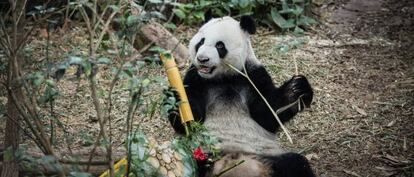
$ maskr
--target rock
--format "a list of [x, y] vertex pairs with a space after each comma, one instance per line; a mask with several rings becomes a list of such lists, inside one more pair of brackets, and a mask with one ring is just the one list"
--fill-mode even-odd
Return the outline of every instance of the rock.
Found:
[[155, 157], [156, 155], [156, 150], [153, 148], [152, 148], [149, 153], [149, 155]]
[[149, 163], [155, 168], [159, 168], [160, 167], [160, 163], [159, 162], [156, 158], [152, 157], [150, 157], [147, 159], [148, 163]]
[[182, 156], [177, 152], [174, 152], [174, 157], [177, 161], [181, 161], [182, 160]]
[[171, 159], [169, 155], [167, 154], [162, 154], [162, 159], [164, 162], [168, 164], [171, 163]]
[[176, 166], [173, 171], [176, 176], [179, 177], [183, 176], [183, 164], [180, 162], [176, 164]]
[[176, 175], [171, 171], [169, 171], [167, 176], [170, 177], [176, 177]]
[[161, 167], [160, 166], [159, 171], [163, 176], [167, 176], [168, 174], [168, 172], [166, 168], [165, 167]]

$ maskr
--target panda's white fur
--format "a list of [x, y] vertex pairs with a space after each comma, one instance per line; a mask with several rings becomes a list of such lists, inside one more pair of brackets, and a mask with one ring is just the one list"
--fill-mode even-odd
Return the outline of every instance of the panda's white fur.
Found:
[[239, 96], [232, 98], [234, 100], [228, 100], [220, 95], [224, 92], [220, 87], [217, 87], [208, 92], [206, 120], [205, 120], [204, 124], [211, 134], [220, 139], [221, 143], [218, 145], [223, 152], [244, 152], [258, 154], [276, 155], [283, 152], [278, 143], [274, 134], [267, 131], [255, 122], [250, 116], [246, 104], [246, 98], [248, 95], [246, 88], [233, 88], [240, 90]]
[[[230, 68], [227, 63], [242, 71], [246, 69], [255, 84], [275, 110], [295, 100], [301, 95], [309, 95], [303, 100], [308, 107], [313, 97], [312, 89], [304, 76], [297, 76], [286, 82], [279, 88], [275, 87], [270, 77], [264, 67], [255, 56], [250, 40], [250, 35], [253, 31], [250, 25], [254, 25], [254, 21], [242, 17], [241, 23], [230, 17], [214, 18], [205, 23], [191, 40], [189, 46], [192, 66], [185, 76], [184, 81], [190, 104], [196, 121], [202, 122], [209, 132], [220, 140], [218, 146], [225, 156], [215, 163], [214, 167], [202, 175], [213, 176], [227, 168], [229, 163], [234, 163], [240, 160], [247, 161], [224, 175], [231, 177], [265, 176], [280, 177], [314, 177], [306, 159], [299, 154], [286, 152], [281, 149], [275, 135], [278, 125], [273, 116], [260, 97], [249, 82], [237, 72]], [[293, 108], [280, 115], [283, 122], [288, 121], [298, 112], [298, 108]], [[183, 133], [183, 127], [177, 120], [176, 114], [171, 114], [169, 118], [175, 130]]]

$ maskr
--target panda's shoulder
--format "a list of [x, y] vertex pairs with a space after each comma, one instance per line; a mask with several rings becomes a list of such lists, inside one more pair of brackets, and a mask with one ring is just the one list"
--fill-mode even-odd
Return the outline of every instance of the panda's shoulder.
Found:
[[263, 77], [270, 77], [270, 76], [264, 65], [260, 63], [250, 62], [246, 62], [246, 69], [249, 76], [252, 80], [257, 79], [263, 79]]

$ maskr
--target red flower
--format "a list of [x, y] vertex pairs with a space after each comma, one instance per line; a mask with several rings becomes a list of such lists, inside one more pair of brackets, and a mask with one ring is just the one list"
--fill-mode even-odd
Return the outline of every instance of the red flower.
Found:
[[195, 158], [196, 160], [197, 161], [204, 161], [208, 159], [207, 154], [206, 154], [203, 152], [201, 147], [199, 147], [195, 149], [193, 153], [194, 160]]

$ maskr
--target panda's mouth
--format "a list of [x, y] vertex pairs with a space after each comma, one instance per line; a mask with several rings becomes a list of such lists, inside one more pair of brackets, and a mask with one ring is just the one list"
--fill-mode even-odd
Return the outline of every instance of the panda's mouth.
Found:
[[215, 66], [211, 66], [211, 67], [203, 65], [201, 65], [197, 67], [198, 72], [204, 74], [211, 74], [216, 68]]

